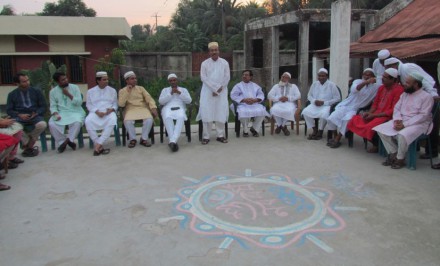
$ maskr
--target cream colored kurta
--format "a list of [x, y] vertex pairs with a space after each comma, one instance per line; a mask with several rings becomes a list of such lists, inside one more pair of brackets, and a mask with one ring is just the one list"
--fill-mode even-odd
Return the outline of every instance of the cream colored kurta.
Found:
[[119, 106], [124, 108], [123, 114], [124, 116], [124, 120], [143, 120], [149, 118], [153, 118], [150, 110], [158, 108], [157, 107], [154, 100], [144, 87], [140, 86], [134, 86], [129, 93], [127, 89], [129, 88], [125, 87], [119, 91], [119, 95], [118, 102]]

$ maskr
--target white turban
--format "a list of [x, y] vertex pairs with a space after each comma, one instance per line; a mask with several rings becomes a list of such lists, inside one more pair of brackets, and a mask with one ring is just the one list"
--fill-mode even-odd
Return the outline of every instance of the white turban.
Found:
[[378, 58], [382, 60], [388, 59], [387, 58], [391, 55], [390, 54], [389, 50], [385, 49], [381, 50], [378, 53]]
[[291, 78], [291, 74], [289, 72], [285, 72], [281, 75], [284, 76], [285, 75], [289, 77], [290, 80]]
[[129, 77], [136, 76], [134, 72], [132, 71], [128, 71], [130, 72], [126, 72], [124, 75], [124, 79], [128, 79]]
[[413, 72], [409, 74], [410, 76], [416, 80], [421, 82], [423, 81], [423, 77], [420, 73], [416, 72]]
[[390, 57], [392, 58], [389, 58], [384, 61], [384, 65], [386, 66], [398, 63], [400, 63], [400, 61], [396, 58], [394, 57]]
[[218, 48], [219, 47], [218, 42], [210, 42], [208, 45], [208, 49], [210, 49], [216, 47]]
[[398, 71], [395, 69], [393, 68], [389, 68], [385, 70], [386, 73], [395, 78], [399, 77], [398, 76]]
[[173, 73], [172, 73], [168, 75], [167, 80], [170, 80], [172, 78], [176, 78], [177, 80], [177, 75]]
[[365, 69], [364, 69], [363, 73], [368, 72], [372, 72], [374, 76], [375, 74], [375, 73], [373, 69], [371, 68], [367, 68]]
[[106, 74], [108, 73], [104, 71], [100, 71], [96, 73], [96, 77], [99, 78], [101, 78], [109, 75]]
[[322, 73], [328, 74], [328, 70], [324, 68], [320, 68], [318, 72], [319, 73], [317, 74]]

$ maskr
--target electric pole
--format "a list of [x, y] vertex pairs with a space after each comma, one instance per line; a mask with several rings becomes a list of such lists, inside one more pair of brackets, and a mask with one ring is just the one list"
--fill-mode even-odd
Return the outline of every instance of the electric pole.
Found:
[[156, 14], [150, 17], [155, 17], [155, 24], [154, 29], [157, 33], [157, 31], [158, 17], [162, 17], [157, 15], [159, 14], [158, 13], [154, 13]]

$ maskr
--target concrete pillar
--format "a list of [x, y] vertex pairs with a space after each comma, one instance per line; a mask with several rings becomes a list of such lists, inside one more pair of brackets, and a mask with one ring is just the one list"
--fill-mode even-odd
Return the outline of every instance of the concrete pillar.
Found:
[[[351, 26], [351, 36], [350, 41], [352, 42], [356, 42], [361, 36], [361, 26], [360, 15], [358, 14], [354, 14], [352, 19]], [[362, 73], [363, 69], [361, 69], [361, 59], [359, 58], [351, 58], [350, 61], [350, 70], [349, 75], [356, 79], [360, 78]]]
[[348, 88], [348, 82], [350, 66], [349, 65], [350, 32], [351, 22], [351, 0], [339, 0], [332, 3], [331, 12], [331, 33], [330, 56], [330, 80], [336, 83], [336, 84], [341, 90], [343, 99], [347, 96]]
[[302, 99], [304, 100], [308, 92], [309, 88], [309, 75], [308, 77], [309, 69], [309, 20], [304, 20], [299, 22], [299, 39], [298, 37], [299, 45], [298, 61], [299, 65], [299, 76], [298, 78], [299, 82], [298, 86], [300, 90], [302, 95]]
[[278, 83], [279, 79], [279, 68], [280, 64], [279, 57], [279, 27], [271, 27], [271, 43], [272, 47], [271, 52], [271, 84], [273, 84]]
[[312, 80], [313, 82], [317, 80], [317, 74], [319, 69], [324, 67], [324, 60], [326, 59], [315, 57], [317, 56], [313, 56], [312, 59]]

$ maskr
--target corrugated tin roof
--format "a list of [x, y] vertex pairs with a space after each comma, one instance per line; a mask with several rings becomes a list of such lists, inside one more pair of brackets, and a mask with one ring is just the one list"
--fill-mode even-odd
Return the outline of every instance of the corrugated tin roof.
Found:
[[[351, 43], [350, 50], [350, 57], [369, 57], [373, 58], [377, 57], [377, 52], [383, 49], [388, 49], [393, 56], [403, 59], [408, 58], [419, 57], [437, 52], [440, 53], [440, 38], [427, 38], [429, 39], [424, 39], [408, 41], [383, 42], [375, 43], [361, 43], [357, 42]], [[328, 56], [330, 52], [329, 48], [321, 50], [315, 51], [318, 55], [324, 57]]]
[[401, 39], [418, 38], [431, 35], [440, 35], [440, 0], [415, 0], [386, 22], [374, 30], [369, 32], [357, 41], [363, 43], [368, 42], [373, 42], [375, 43], [391, 39]]

